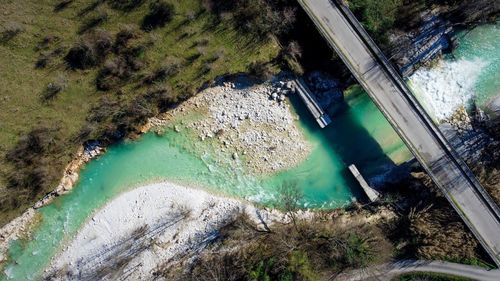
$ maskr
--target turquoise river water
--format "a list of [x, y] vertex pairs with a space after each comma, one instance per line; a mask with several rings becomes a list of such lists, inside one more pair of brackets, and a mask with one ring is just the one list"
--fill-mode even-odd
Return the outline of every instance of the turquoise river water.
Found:
[[[313, 151], [305, 161], [294, 168], [271, 176], [259, 178], [250, 176], [241, 169], [234, 169], [216, 165], [209, 155], [197, 155], [192, 152], [198, 141], [171, 130], [160, 136], [152, 133], [145, 134], [139, 140], [123, 142], [109, 147], [104, 155], [86, 165], [80, 174], [80, 180], [71, 193], [58, 198], [51, 204], [38, 210], [42, 219], [28, 240], [13, 242], [9, 250], [10, 258], [4, 268], [2, 279], [19, 280], [37, 280], [50, 260], [65, 243], [71, 240], [78, 230], [91, 214], [117, 195], [138, 186], [163, 180], [209, 190], [223, 195], [245, 199], [269, 206], [276, 205], [276, 188], [286, 181], [295, 181], [304, 193], [303, 206], [311, 208], [330, 208], [341, 207], [362, 196], [355, 181], [347, 170], [347, 166], [353, 163], [368, 177], [379, 174], [392, 165], [401, 163], [410, 158], [410, 154], [402, 142], [365, 93], [356, 86], [346, 93], [344, 107], [333, 116], [333, 123], [321, 131], [298, 101], [291, 100], [300, 119], [298, 124], [313, 147]], [[491, 45], [488, 35], [497, 36], [497, 27], [493, 26], [474, 30], [460, 40], [464, 43], [456, 51], [457, 55], [482, 57], [481, 41]], [[485, 69], [476, 90], [487, 96], [496, 95], [499, 70], [497, 65]], [[485, 52], [483, 59], [499, 61], [499, 52]]]

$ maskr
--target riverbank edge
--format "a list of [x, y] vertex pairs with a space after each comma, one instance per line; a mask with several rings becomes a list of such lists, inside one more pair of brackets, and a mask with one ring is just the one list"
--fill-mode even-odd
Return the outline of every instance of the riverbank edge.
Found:
[[0, 263], [4, 262], [7, 258], [7, 254], [10, 242], [21, 238], [26, 237], [30, 234], [31, 226], [36, 222], [37, 214], [36, 210], [51, 203], [57, 197], [66, 194], [72, 190], [74, 186], [78, 181], [81, 168], [90, 161], [105, 152], [106, 148], [104, 147], [98, 146], [91, 150], [86, 150], [82, 144], [78, 149], [70, 163], [65, 167], [62, 178], [55, 189], [36, 202], [33, 206], [29, 208], [18, 217], [12, 220], [1, 228], [0, 229]]

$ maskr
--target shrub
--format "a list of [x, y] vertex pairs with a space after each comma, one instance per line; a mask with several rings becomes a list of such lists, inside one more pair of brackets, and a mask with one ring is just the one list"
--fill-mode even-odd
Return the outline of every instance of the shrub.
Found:
[[299, 42], [293, 41], [291, 41], [284, 50], [286, 54], [287, 55], [288, 55], [295, 58], [300, 58], [302, 55], [302, 49], [298, 43]]
[[85, 69], [90, 68], [98, 64], [98, 59], [94, 51], [93, 46], [83, 41], [78, 43], [70, 49], [68, 53], [65, 57], [66, 62], [74, 69]]
[[148, 14], [144, 18], [142, 24], [142, 29], [148, 31], [161, 27], [164, 27], [167, 23], [171, 21], [174, 15], [174, 6], [161, 0], [155, 2], [150, 5], [150, 9]]
[[47, 49], [52, 43], [57, 42], [61, 39], [57, 36], [53, 35], [47, 35], [36, 45], [35, 50], [38, 51], [43, 49]]
[[296, 10], [284, 1], [275, 2], [264, 0], [232, 0], [218, 1], [204, 0], [203, 4], [206, 9], [215, 13], [221, 18], [230, 13], [234, 20], [235, 26], [242, 31], [255, 35], [259, 37], [263, 37], [270, 33], [277, 35], [282, 35], [288, 31], [296, 20]]
[[137, 32], [130, 27], [126, 27], [117, 33], [115, 39], [113, 46], [113, 50], [116, 55], [114, 59], [107, 61], [96, 77], [96, 85], [99, 90], [108, 91], [106, 90], [114, 89], [127, 80], [132, 78], [137, 71], [143, 68], [144, 64], [142, 58], [146, 48], [143, 44], [137, 44], [130, 46], [130, 40], [138, 37]]
[[35, 68], [44, 68], [48, 66], [52, 59], [63, 54], [65, 50], [63, 46], [56, 46], [52, 51], [48, 51], [51, 44], [55, 42], [56, 44], [59, 40], [59, 37], [55, 36], [50, 35], [46, 36], [45, 36], [41, 42], [36, 45], [35, 49], [36, 51], [45, 50], [40, 53], [38, 58], [36, 62], [35, 63]]
[[53, 99], [62, 91], [67, 87], [67, 81], [65, 77], [63, 76], [59, 76], [56, 80], [56, 81], [49, 83], [46, 88], [42, 93], [41, 98], [42, 102], [47, 102]]
[[127, 68], [126, 63], [123, 59], [117, 57], [117, 59], [106, 61], [103, 67], [99, 72], [96, 78], [96, 85], [97, 89], [104, 91], [110, 90], [116, 87], [120, 84], [121, 80], [129, 77], [130, 73]]
[[161, 88], [159, 89], [153, 90], [146, 93], [145, 97], [148, 102], [155, 105], [158, 109], [160, 112], [164, 112], [172, 108], [173, 108], [178, 101], [178, 99], [175, 95], [170, 89], [165, 88]]
[[102, 62], [111, 49], [112, 43], [111, 36], [106, 32], [101, 31], [89, 35], [83, 38], [71, 48], [65, 57], [65, 60], [71, 68], [76, 69], [87, 69], [96, 66]]
[[50, 60], [50, 56], [47, 54], [41, 54], [35, 63], [35, 68], [44, 68], [49, 64]]
[[395, 22], [398, 9], [402, 4], [402, 0], [352, 0], [348, 2], [350, 7], [356, 15], [362, 22], [369, 32], [370, 32], [376, 37], [382, 38], [387, 30], [391, 28]]
[[0, 34], [0, 39], [2, 42], [6, 42], [10, 40], [23, 31], [24, 31], [24, 29], [22, 25], [16, 22], [9, 22], [4, 25]]
[[[170, 90], [163, 88], [146, 92], [145, 94], [137, 97], [127, 104], [121, 102], [111, 101], [105, 97], [98, 106], [91, 109], [87, 120], [89, 123], [79, 137], [86, 136], [91, 136], [99, 139], [103, 141], [113, 141], [118, 140], [131, 133], [135, 132], [137, 128], [145, 123], [147, 119], [157, 114], [159, 110], [171, 108], [177, 100]], [[108, 120], [107, 125], [99, 127], [100, 122], [102, 124], [104, 120]], [[87, 130], [95, 130], [92, 134]]]
[[195, 40], [192, 46], [190, 47], [204, 47], [209, 46], [207, 45], [211, 42], [206, 38], [202, 38], [202, 39]]
[[211, 71], [213, 70], [214, 66], [212, 62], [211, 62], [208, 61], [203, 63], [201, 69], [200, 67], [199, 77], [203, 77], [202, 76], [207, 74]]
[[141, 59], [138, 58], [142, 53], [144, 51], [142, 46], [138, 46], [133, 48], [128, 48], [122, 51], [123, 52], [117, 55], [120, 55], [112, 60], [108, 60], [103, 67], [99, 72], [96, 78], [96, 85], [99, 90], [107, 91], [113, 89], [117, 87], [123, 82], [127, 80], [132, 78], [135, 73], [143, 67], [143, 63]]
[[250, 64], [249, 69], [249, 73], [254, 76], [258, 78], [263, 80], [267, 80], [271, 78], [273, 74], [272, 68], [270, 64], [271, 63], [261, 62], [254, 62]]
[[36, 155], [44, 152], [48, 150], [53, 140], [50, 136], [51, 129], [45, 128], [39, 128], [31, 131], [25, 136], [20, 139], [17, 144], [12, 150], [8, 152], [6, 156], [8, 160], [14, 163], [18, 164], [23, 164], [28, 165], [33, 163], [36, 159]]
[[122, 49], [126, 48], [130, 40], [133, 39], [138, 38], [138, 35], [136, 30], [131, 26], [127, 26], [123, 28], [115, 35], [114, 49], [115, 53], [119, 53]]
[[281, 52], [280, 55], [280, 59], [281, 61], [284, 65], [284, 67], [288, 67], [294, 74], [299, 75], [303, 75], [304, 71], [301, 64], [300, 65], [299, 59], [302, 55], [302, 49], [299, 44], [295, 41], [291, 41]]
[[84, 16], [90, 12], [93, 11], [107, 0], [95, 0], [95, 1], [91, 3], [87, 6], [81, 10], [80, 11], [78, 14], [80, 16]]
[[158, 113], [155, 105], [150, 102], [147, 98], [143, 96], [139, 96], [132, 101], [128, 106], [120, 108], [113, 116], [112, 119], [115, 129], [113, 133], [120, 132], [121, 135], [127, 135], [127, 134], [135, 131], [138, 126], [142, 125], [151, 117]]
[[99, 103], [95, 106], [91, 108], [88, 115], [86, 119], [87, 122], [92, 123], [97, 123], [101, 122], [105, 120], [113, 114], [113, 113], [120, 105], [118, 102], [110, 100], [109, 98], [105, 97], [103, 97]]
[[7, 152], [6, 157], [7, 161], [14, 165], [15, 169], [9, 174], [8, 187], [13, 188], [17, 188], [28, 191], [31, 197], [36, 195], [54, 181], [57, 180], [58, 175], [54, 173], [50, 170], [52, 166], [46, 160], [49, 155], [60, 152], [62, 146], [58, 134], [59, 129], [42, 126], [32, 130], [27, 134], [19, 139], [14, 148]]
[[49, 172], [46, 167], [42, 166], [38, 166], [30, 169], [23, 170], [23, 174], [15, 172], [9, 175], [8, 183], [10, 187], [26, 188], [29, 189], [30, 196], [34, 197], [40, 190], [50, 182], [48, 179], [49, 175]]
[[61, 11], [69, 6], [73, 1], [74, 0], [60, 0], [54, 7], [54, 11], [57, 12]]
[[150, 74], [143, 79], [143, 83], [146, 84], [151, 84], [164, 81], [168, 78], [178, 73], [180, 68], [180, 64], [174, 61], [175, 62], [170, 62], [163, 65], [155, 70]]
[[369, 237], [362, 237], [357, 234], [350, 234], [347, 240], [345, 251], [346, 250], [345, 258], [348, 266], [355, 268], [364, 268], [368, 266], [370, 262], [374, 260], [376, 255], [372, 247], [369, 242]]
[[63, 90], [63, 86], [57, 83], [49, 83], [46, 88], [44, 92], [42, 94], [42, 101], [48, 101], [53, 99]]
[[301, 251], [293, 251], [290, 256], [289, 261], [288, 270], [289, 276], [297, 276], [299, 280], [320, 280], [317, 273], [313, 268], [307, 254]]
[[198, 49], [195, 53], [187, 57], [187, 61], [188, 63], [192, 63], [194, 62], [202, 56], [202, 54]]
[[210, 57], [205, 61], [208, 63], [213, 63], [224, 57], [224, 49], [220, 49], [216, 52]]
[[190, 10], [186, 12], [186, 17], [188, 21], [194, 21], [196, 19], [197, 15], [194, 11]]
[[87, 31], [96, 27], [102, 24], [108, 20], [108, 13], [102, 10], [100, 11], [99, 11], [95, 14], [85, 20], [82, 26], [80, 27], [79, 32], [81, 34], [87, 32]]
[[[318, 217], [311, 219], [301, 219], [298, 223], [299, 230], [291, 224], [285, 224], [277, 223], [272, 225], [271, 230], [265, 231], [255, 228], [255, 224], [244, 215], [220, 230], [220, 242], [198, 255], [196, 260], [187, 266], [181, 266], [177, 268], [159, 269], [159, 274], [163, 271], [165, 279], [172, 280], [320, 280], [322, 276], [333, 276], [347, 269], [352, 269], [352, 264], [358, 264], [362, 266], [383, 262], [388, 260], [393, 250], [392, 246], [384, 236], [380, 227], [375, 225], [357, 224], [354, 220], [344, 225], [339, 225], [338, 221]], [[192, 260], [190, 255], [185, 260]], [[349, 259], [350, 263], [345, 262]]]

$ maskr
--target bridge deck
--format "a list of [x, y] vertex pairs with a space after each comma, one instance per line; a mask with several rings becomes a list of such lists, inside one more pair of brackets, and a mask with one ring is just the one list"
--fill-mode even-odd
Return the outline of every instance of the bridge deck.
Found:
[[493, 259], [496, 264], [500, 266], [500, 212], [497, 206], [486, 193], [468, 168], [449, 145], [432, 121], [415, 99], [402, 79], [347, 8], [337, 3], [326, 0], [298, 0], [312, 19], [329, 44], [333, 47], [397, 132], [434, 181], [442, 190], [449, 201]]

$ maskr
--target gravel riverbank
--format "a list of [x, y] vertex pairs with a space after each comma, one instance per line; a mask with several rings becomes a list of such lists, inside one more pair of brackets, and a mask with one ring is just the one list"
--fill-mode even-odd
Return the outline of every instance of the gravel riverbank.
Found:
[[181, 186], [167, 182], [163, 182], [138, 188], [120, 195], [94, 214], [79, 232], [74, 240], [54, 259], [45, 276], [49, 280], [115, 280], [125, 276], [130, 280], [152, 280], [157, 267], [174, 259], [200, 251], [219, 236], [217, 230], [233, 221], [244, 212], [254, 221], [257, 228], [264, 228], [276, 221], [286, 221], [286, 216], [277, 211], [262, 210], [240, 201], [210, 194], [204, 191]]
[[[311, 150], [311, 145], [305, 139], [303, 134], [294, 122], [299, 118], [291, 109], [286, 97], [294, 91], [290, 83], [286, 81], [279, 81], [255, 85], [251, 85], [245, 82], [225, 82], [220, 85], [206, 89], [168, 114], [151, 120], [150, 126], [162, 126], [170, 124], [172, 120], [183, 120], [172, 129], [180, 132], [191, 129], [206, 145], [204, 151], [200, 151], [201, 154], [207, 152], [219, 158], [217, 161], [231, 165], [242, 163], [246, 171], [257, 175], [268, 174], [293, 167], [305, 160]], [[188, 121], [193, 114], [202, 116], [193, 121]]]

